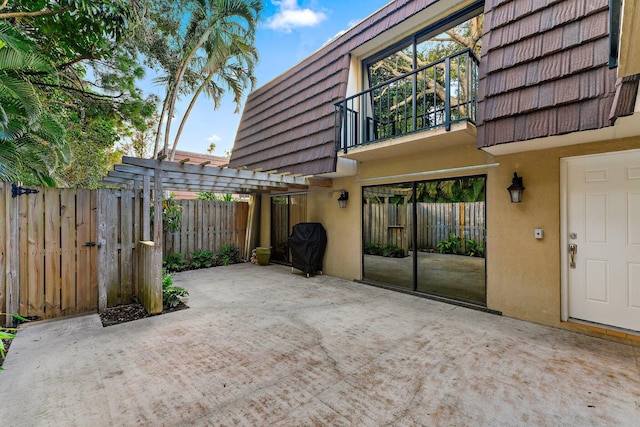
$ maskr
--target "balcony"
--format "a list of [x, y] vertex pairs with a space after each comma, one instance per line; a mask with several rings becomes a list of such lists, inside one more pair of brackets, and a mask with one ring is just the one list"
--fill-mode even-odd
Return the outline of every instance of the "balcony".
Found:
[[401, 76], [394, 78], [335, 104], [335, 148], [341, 156], [362, 161], [385, 156], [392, 150], [395, 155], [440, 147], [444, 144], [451, 144], [475, 141], [475, 127], [478, 85], [478, 58], [468, 48]]

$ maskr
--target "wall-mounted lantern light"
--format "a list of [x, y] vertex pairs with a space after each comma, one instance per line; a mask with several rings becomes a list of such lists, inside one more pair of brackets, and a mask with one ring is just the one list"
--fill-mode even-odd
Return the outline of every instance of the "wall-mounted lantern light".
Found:
[[518, 176], [516, 172], [514, 172], [514, 176], [512, 180], [512, 183], [507, 189], [509, 193], [511, 203], [520, 203], [522, 200], [522, 195], [525, 189], [523, 185], [523, 178]]
[[338, 199], [339, 208], [344, 208], [346, 207], [346, 203], [349, 197], [349, 193], [345, 190], [343, 189], [339, 189], [341, 190], [335, 190], [331, 191], [328, 193], [328, 197], [331, 198], [335, 192], [340, 192], [340, 195]]
[[349, 197], [349, 193], [345, 190], [340, 190], [341, 193], [338, 199], [339, 208], [346, 208], [346, 203]]

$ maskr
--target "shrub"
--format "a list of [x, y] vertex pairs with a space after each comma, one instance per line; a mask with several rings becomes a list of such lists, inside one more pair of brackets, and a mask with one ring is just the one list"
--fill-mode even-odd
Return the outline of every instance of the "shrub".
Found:
[[237, 263], [241, 261], [241, 257], [239, 249], [235, 245], [231, 244], [226, 244], [221, 248], [215, 256], [216, 265], [227, 265]]
[[175, 307], [179, 304], [180, 300], [179, 297], [188, 296], [189, 294], [187, 290], [181, 287], [174, 285], [172, 276], [170, 274], [166, 274], [162, 276], [163, 298], [163, 305], [168, 308]]
[[458, 254], [460, 251], [461, 238], [458, 236], [450, 232], [448, 239], [444, 239], [437, 243], [437, 249], [439, 253], [446, 254]]
[[404, 257], [404, 250], [400, 247], [394, 244], [385, 244], [382, 249], [382, 255], [386, 257], [397, 257], [399, 258]]
[[484, 242], [473, 239], [466, 239], [466, 254], [472, 257], [483, 257], [485, 250]]
[[366, 244], [364, 250], [365, 254], [376, 255], [383, 255], [383, 249], [381, 245], [376, 243], [371, 242]]
[[[4, 340], [8, 341], [13, 339], [18, 328], [8, 327], [0, 327], [0, 370], [3, 370], [2, 363], [6, 355], [5, 352], [5, 345]], [[10, 314], [15, 320], [22, 322], [26, 322], [29, 320], [17, 314]], [[5, 316], [5, 313], [0, 312], [0, 316]]]
[[[173, 193], [170, 197], [163, 199], [162, 204], [162, 218], [164, 230], [174, 233], [179, 231], [181, 227], [182, 206], [174, 199]], [[154, 205], [152, 205], [150, 210], [151, 218], [151, 222], [153, 225], [155, 212], [154, 211]]]
[[213, 257], [214, 259], [214, 253], [211, 251], [203, 249], [192, 253], [191, 256], [192, 261], [191, 264], [191, 268], [195, 269], [212, 267], [214, 262]]
[[178, 253], [173, 253], [168, 255], [163, 260], [163, 267], [166, 271], [171, 272], [177, 272], [181, 271], [185, 269], [187, 264], [182, 254]]

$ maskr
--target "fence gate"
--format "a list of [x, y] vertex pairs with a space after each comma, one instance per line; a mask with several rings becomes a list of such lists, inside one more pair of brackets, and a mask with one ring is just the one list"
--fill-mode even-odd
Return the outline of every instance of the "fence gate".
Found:
[[37, 193], [21, 194], [17, 186], [12, 189], [12, 183], [0, 183], [0, 217], [6, 219], [0, 231], [0, 269], [2, 273], [0, 303], [3, 311], [18, 313], [24, 316], [36, 316], [40, 318], [49, 318], [96, 311], [98, 306], [97, 264], [97, 231], [96, 192], [91, 190], [38, 188]]

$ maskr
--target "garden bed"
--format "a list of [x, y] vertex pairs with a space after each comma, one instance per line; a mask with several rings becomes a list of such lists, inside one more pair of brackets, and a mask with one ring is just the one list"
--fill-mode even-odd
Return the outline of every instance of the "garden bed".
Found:
[[[100, 317], [103, 327], [111, 326], [136, 320], [148, 317], [155, 316], [147, 312], [143, 305], [139, 304], [128, 304], [107, 308], [104, 312], [100, 314]], [[164, 314], [189, 308], [185, 303], [179, 302], [175, 307], [164, 307], [164, 308], [161, 314]]]

